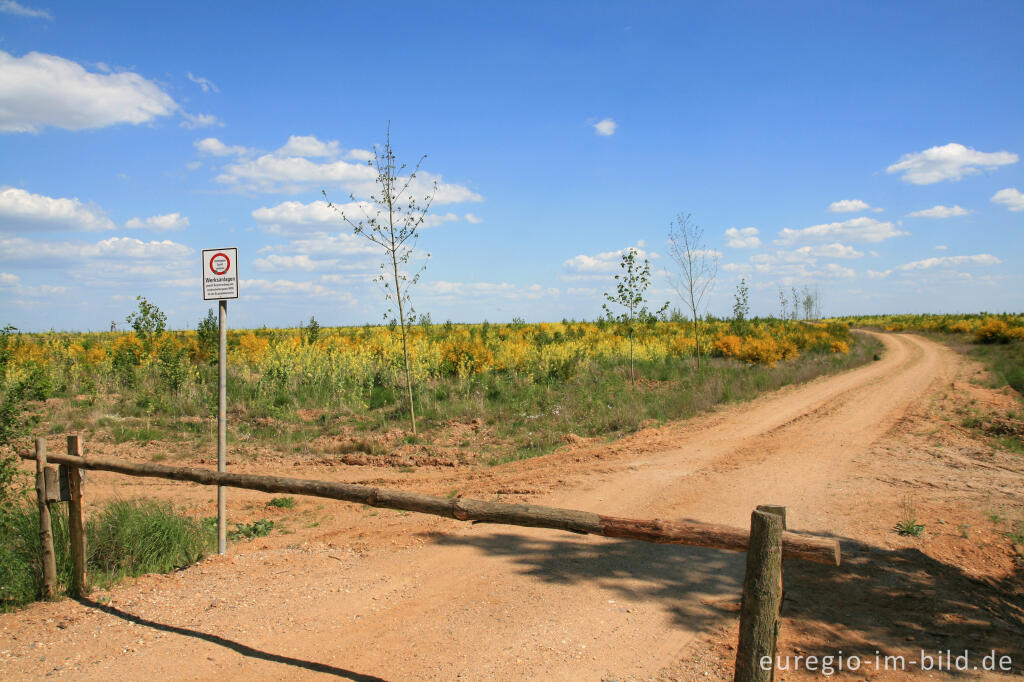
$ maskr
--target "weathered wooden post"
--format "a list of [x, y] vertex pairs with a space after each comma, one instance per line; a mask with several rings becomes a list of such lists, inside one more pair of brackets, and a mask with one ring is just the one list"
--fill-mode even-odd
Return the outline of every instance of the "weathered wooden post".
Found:
[[41, 557], [43, 573], [43, 599], [54, 599], [56, 592], [56, 567], [51, 520], [46, 491], [46, 438], [37, 438], [35, 442], [36, 478], [36, 488], [39, 514]]
[[783, 530], [788, 529], [787, 520], [786, 506], [763, 504], [756, 507], [757, 510], [775, 514], [781, 517]]
[[735, 682], [769, 682], [774, 679], [775, 657], [782, 589], [782, 547], [783, 515], [758, 509], [752, 512], [740, 620], [740, 626], [734, 676]]
[[[69, 532], [73, 567], [72, 582], [72, 592], [77, 596], [84, 596], [89, 592], [86, 569], [87, 554], [83, 502], [83, 493], [84, 471], [77, 466], [67, 465], [69, 496]], [[84, 455], [82, 442], [79, 435], [68, 435], [67, 440], [67, 453], [71, 456], [81, 457]]]

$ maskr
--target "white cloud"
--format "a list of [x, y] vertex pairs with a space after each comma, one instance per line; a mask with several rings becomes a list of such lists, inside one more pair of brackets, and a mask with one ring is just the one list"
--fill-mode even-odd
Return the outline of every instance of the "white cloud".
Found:
[[1014, 188], [1005, 188], [997, 192], [990, 200], [990, 202], [1003, 204], [1011, 211], [1020, 211], [1024, 210], [1024, 193]]
[[293, 136], [275, 153], [281, 156], [314, 157], [333, 157], [339, 153], [339, 143], [335, 141], [324, 142], [313, 136]]
[[807, 228], [797, 229], [786, 228], [781, 231], [776, 243], [783, 244], [793, 244], [803, 241], [819, 241], [833, 239], [857, 242], [878, 242], [895, 237], [909, 235], [909, 233], [898, 229], [890, 222], [881, 222], [873, 218], [865, 217], [858, 217], [846, 221], [815, 225]]
[[484, 202], [484, 197], [461, 185], [446, 183], [442, 181], [441, 176], [420, 170], [410, 186], [410, 191], [415, 192], [414, 196], [425, 196], [429, 193], [433, 183], [437, 182], [437, 190], [433, 197], [433, 203], [438, 204], [473, 202]]
[[[416, 177], [409, 182], [408, 195], [422, 202], [425, 197], [432, 196], [432, 204], [438, 204], [473, 202], [484, 202], [484, 197], [464, 186], [444, 182], [441, 176], [422, 170], [416, 173]], [[365, 197], [376, 192], [376, 186], [371, 180], [348, 185], [357, 197]], [[371, 170], [375, 179], [377, 173], [368, 166], [364, 165], [360, 167]], [[402, 177], [400, 182], [405, 182], [407, 178]]]
[[814, 260], [805, 262], [754, 261], [754, 269], [761, 274], [778, 278], [777, 282], [786, 286], [826, 279], [849, 279], [855, 277], [856, 273], [853, 269], [834, 263], [818, 265]]
[[491, 299], [498, 298], [512, 300], [520, 299], [535, 300], [560, 296], [559, 288], [544, 287], [538, 284], [524, 286], [507, 283], [470, 282], [432, 281], [423, 283], [421, 293], [433, 299], [461, 301], [486, 298]]
[[833, 278], [840, 278], [847, 279], [855, 277], [856, 273], [853, 269], [837, 264], [831, 263], [823, 265], [823, 269], [821, 272], [822, 276]]
[[289, 243], [263, 247], [258, 252], [262, 254], [278, 253], [294, 255], [305, 254], [319, 259], [374, 255], [381, 253], [381, 249], [367, 240], [348, 232], [329, 234], [325, 232], [311, 232], [298, 238], [291, 239]]
[[293, 270], [301, 270], [309, 272], [319, 269], [330, 267], [331, 261], [313, 261], [309, 255], [303, 254], [291, 256], [283, 256], [275, 254], [271, 254], [263, 258], [256, 259], [252, 264], [253, 269], [260, 272], [273, 272]]
[[592, 125], [594, 128], [597, 135], [602, 136], [611, 136], [615, 134], [618, 125], [612, 118], [605, 118]]
[[239, 288], [248, 294], [292, 296], [334, 297], [350, 301], [354, 300], [352, 296], [346, 292], [337, 292], [321, 284], [307, 281], [296, 281], [281, 279], [271, 281], [263, 279], [242, 279]]
[[147, 229], [153, 231], [169, 231], [182, 230], [186, 228], [190, 225], [190, 221], [188, 217], [182, 216], [179, 212], [169, 214], [152, 216], [144, 219], [137, 218], [133, 218], [126, 222], [125, 227], [131, 229]]
[[936, 146], [920, 152], [906, 154], [896, 163], [887, 168], [888, 173], [902, 173], [902, 180], [917, 185], [931, 184], [945, 180], [959, 180], [967, 175], [979, 174], [984, 170], [993, 170], [1000, 166], [1017, 163], [1019, 155], [1005, 151], [985, 153], [954, 142], [943, 146]]
[[728, 239], [727, 245], [732, 248], [755, 248], [761, 246], [761, 241], [758, 236], [759, 230], [753, 227], [749, 227], [740, 229], [733, 227], [726, 230], [725, 234]]
[[212, 156], [244, 155], [252, 151], [243, 146], [228, 146], [215, 137], [208, 137], [194, 142], [195, 148], [202, 154]]
[[990, 254], [980, 254], [968, 256], [958, 256], [936, 257], [926, 259], [912, 262], [899, 266], [895, 269], [906, 271], [929, 269], [940, 267], [948, 267], [964, 265], [982, 265], [986, 266], [997, 265], [1003, 263], [1000, 259]]
[[0, 50], [0, 132], [36, 132], [48, 126], [77, 130], [105, 127], [121, 123], [142, 124], [161, 116], [172, 115], [180, 109], [174, 100], [155, 83], [131, 72], [102, 74], [90, 72], [77, 63], [57, 56], [33, 52], [19, 58]]
[[838, 243], [831, 243], [822, 245], [801, 247], [795, 250], [800, 253], [805, 253], [814, 257], [845, 259], [854, 259], [863, 257], [865, 253], [857, 251], [854, 247]]
[[206, 78], [193, 75], [191, 72], [187, 72], [187, 76], [189, 80], [199, 85], [203, 92], [210, 92], [219, 93], [219, 88], [213, 82]]
[[744, 273], [749, 272], [753, 269], [750, 264], [742, 263], [727, 263], [721, 266], [723, 271]]
[[198, 161], [193, 161], [185, 163], [185, 165], [188, 170], [192, 171], [196, 170], [202, 166], [202, 163]]
[[944, 251], [948, 250], [948, 246], [944, 245], [936, 245], [935, 248], [937, 250]]
[[167, 240], [146, 242], [132, 238], [116, 237], [95, 243], [73, 242], [53, 242], [30, 240], [22, 237], [0, 238], [0, 262], [13, 263], [26, 267], [46, 269], [57, 268], [64, 270], [72, 277], [99, 285], [112, 284], [126, 279], [151, 280], [160, 283], [176, 278], [191, 265], [193, 251], [190, 247]]
[[78, 230], [91, 231], [110, 230], [116, 227], [100, 208], [83, 204], [76, 198], [56, 198], [35, 194], [16, 188], [7, 187], [0, 189], [0, 231], [9, 232], [19, 232], [61, 230]]
[[[386, 216], [378, 211], [374, 204], [364, 201], [335, 205], [337, 210], [322, 200], [306, 204], [296, 201], [286, 201], [272, 207], [264, 207], [254, 210], [251, 214], [256, 221], [270, 227], [268, 231], [281, 234], [285, 233], [306, 232], [313, 230], [323, 231], [325, 227], [335, 230], [349, 230], [349, 226], [342, 218], [342, 214], [355, 222], [368, 217], [375, 217], [382, 221]], [[451, 212], [443, 214], [428, 212], [421, 227], [425, 229], [445, 223], [458, 221], [458, 216]]]
[[[279, 226], [284, 225], [299, 226], [312, 225], [321, 230], [325, 224], [342, 225], [342, 219], [338, 212], [330, 207], [327, 201], [315, 201], [307, 204], [297, 201], [286, 201], [272, 207], [263, 207], [253, 210], [251, 214], [254, 219], [262, 224]], [[339, 210], [353, 212], [370, 210], [373, 206], [367, 202], [339, 205]]]
[[52, 15], [48, 10], [39, 10], [26, 7], [13, 0], [0, 0], [0, 13], [3, 13], [31, 18], [40, 18], [50, 20], [54, 19]]
[[870, 205], [859, 199], [845, 199], [830, 203], [828, 211], [833, 213], [854, 212], [861, 212], [871, 209]]
[[462, 217], [468, 222], [472, 224], [479, 224], [483, 222], [483, 219], [471, 213], [467, 213]]
[[[243, 158], [227, 163], [214, 180], [220, 184], [239, 192], [278, 193], [297, 193], [310, 190], [338, 188], [359, 198], [364, 198], [376, 193], [377, 169], [363, 161], [375, 158], [374, 153], [359, 149], [342, 150], [337, 141], [323, 141], [313, 136], [293, 136], [277, 150], [251, 158]], [[444, 182], [441, 176], [420, 169], [414, 178], [398, 177], [399, 184], [409, 183], [404, 196], [414, 198], [422, 204], [429, 196], [432, 204], [442, 204], [483, 201], [484, 197], [464, 186]], [[229, 147], [216, 138], [207, 138], [194, 143], [199, 152], [212, 156], [248, 156], [255, 151], [241, 146]], [[318, 158], [324, 161], [310, 160]]]
[[69, 287], [49, 285], [30, 286], [22, 284], [20, 276], [10, 273], [0, 272], [0, 288], [7, 297], [9, 302], [19, 302], [25, 304], [38, 304], [38, 302], [16, 301], [9, 297], [16, 296], [32, 298], [66, 294]]
[[581, 254], [573, 257], [563, 262], [563, 266], [566, 270], [583, 275], [602, 275], [619, 272], [620, 268], [621, 257], [628, 249], [635, 252], [638, 260], [648, 259], [652, 260], [659, 258], [658, 254], [648, 252], [641, 248], [631, 246], [623, 249], [591, 255]]
[[361, 161], [365, 162], [374, 160], [377, 156], [372, 151], [360, 149], [352, 149], [345, 153], [344, 157], [347, 159]]
[[856, 259], [864, 256], [863, 252], [857, 251], [854, 247], [842, 244], [836, 243], [801, 247], [791, 250], [778, 250], [773, 253], [756, 254], [750, 258], [751, 263], [762, 265], [768, 265], [788, 263], [798, 263], [815, 264], [819, 258], [842, 259]]
[[359, 183], [373, 183], [377, 173], [369, 166], [338, 161], [319, 164], [302, 157], [284, 157], [273, 154], [265, 154], [254, 159], [236, 162], [226, 166], [216, 179], [218, 183], [242, 190], [269, 193], [297, 193], [306, 189], [327, 184], [349, 186]]
[[[869, 277], [876, 279], [885, 278], [896, 272], [911, 272], [938, 269], [950, 269], [965, 265], [990, 266], [1002, 264], [1002, 260], [992, 254], [979, 254], [967, 256], [952, 256], [936, 257], [910, 262], [885, 271], [868, 271]], [[969, 278], [969, 274], [961, 273], [959, 275]]]
[[186, 112], [182, 112], [183, 119], [179, 125], [184, 128], [189, 129], [195, 129], [205, 127], [222, 127], [225, 125], [215, 115], [209, 114], [191, 114]]
[[946, 218], [966, 215], [971, 212], [957, 205], [950, 207], [941, 205], [937, 205], [932, 208], [908, 213], [907, 217]]

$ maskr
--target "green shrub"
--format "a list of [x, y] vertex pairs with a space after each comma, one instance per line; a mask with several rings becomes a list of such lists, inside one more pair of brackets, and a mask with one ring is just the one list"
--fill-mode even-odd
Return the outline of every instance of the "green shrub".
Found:
[[[42, 571], [38, 508], [33, 498], [25, 494], [12, 503], [0, 508], [0, 537], [5, 538], [0, 545], [0, 611], [5, 611], [40, 599], [42, 595]], [[72, 573], [69, 542], [67, 514], [62, 505], [51, 505], [51, 526], [54, 540], [55, 558], [59, 591], [65, 590], [70, 585]]]
[[101, 512], [88, 521], [87, 528], [87, 544], [89, 565], [112, 579], [149, 573], [166, 573], [195, 563], [211, 550], [215, 538], [199, 521], [177, 514], [169, 503], [141, 500], [116, 500], [107, 504]]
[[273, 521], [265, 519], [260, 519], [248, 524], [235, 524], [235, 530], [229, 532], [228, 536], [230, 540], [246, 539], [250, 539], [267, 536], [275, 526]]

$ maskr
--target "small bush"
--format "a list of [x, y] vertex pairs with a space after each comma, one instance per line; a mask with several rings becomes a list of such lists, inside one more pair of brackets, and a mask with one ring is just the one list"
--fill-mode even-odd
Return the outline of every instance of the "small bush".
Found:
[[718, 354], [728, 357], [737, 357], [741, 351], [742, 341], [740, 337], [733, 335], [727, 335], [720, 338], [715, 342], [714, 347]]
[[284, 497], [276, 497], [271, 499], [267, 504], [267, 506], [277, 508], [290, 509], [295, 506], [295, 501], [293, 497], [288, 496]]
[[907, 495], [900, 499], [900, 518], [894, 528], [899, 535], [916, 537], [921, 535], [925, 528], [925, 525], [919, 522], [916, 517], [916, 510], [913, 496]]
[[140, 500], [114, 500], [87, 523], [87, 543], [89, 565], [115, 579], [126, 576], [136, 576], [148, 573], [166, 573], [195, 563], [211, 550], [214, 539], [199, 521], [177, 514], [170, 504]]
[[248, 524], [235, 524], [235, 529], [227, 534], [230, 540], [246, 539], [251, 539], [259, 537], [264, 537], [270, 534], [275, 525], [273, 521], [265, 519], [260, 519]]
[[977, 343], [1008, 343], [1010, 340], [1009, 331], [1009, 327], [1004, 321], [997, 318], [987, 318], [978, 328], [974, 333], [974, 338]]
[[[42, 598], [42, 573], [38, 507], [26, 496], [0, 509], [0, 537], [4, 538], [0, 545], [0, 613]], [[66, 588], [70, 583], [72, 572], [68, 540], [67, 517], [60, 505], [53, 505], [51, 516], [51, 526], [54, 538], [55, 558], [59, 588]]]

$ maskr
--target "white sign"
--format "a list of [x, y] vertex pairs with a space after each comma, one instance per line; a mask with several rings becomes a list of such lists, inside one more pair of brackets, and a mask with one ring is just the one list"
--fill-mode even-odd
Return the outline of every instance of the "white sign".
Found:
[[216, 300], [235, 299], [239, 297], [238, 288], [237, 247], [217, 249], [206, 249], [202, 251], [203, 273], [203, 300]]

